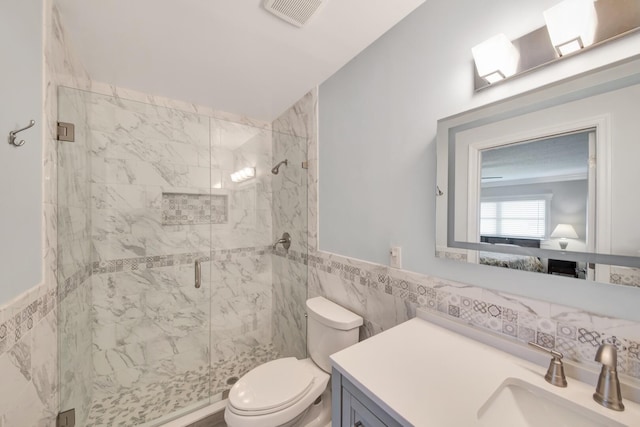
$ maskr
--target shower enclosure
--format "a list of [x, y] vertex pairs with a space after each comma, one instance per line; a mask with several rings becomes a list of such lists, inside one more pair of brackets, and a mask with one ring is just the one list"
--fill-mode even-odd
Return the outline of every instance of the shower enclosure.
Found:
[[[58, 141], [58, 246], [60, 411], [75, 410], [76, 426], [157, 425], [223, 399], [234, 380], [262, 362], [285, 356], [306, 357], [306, 327], [304, 304], [307, 293], [307, 228], [306, 207], [307, 175], [301, 164], [306, 160], [307, 139], [272, 131], [269, 125], [251, 125], [224, 119], [214, 112], [204, 115], [113, 96], [59, 87], [59, 121], [75, 125], [75, 141]], [[231, 175], [246, 168], [255, 168], [255, 177], [238, 183]], [[286, 231], [292, 240], [289, 250], [271, 245]], [[201, 287], [196, 287], [196, 261], [201, 263]], [[271, 168], [285, 158], [289, 160], [273, 175]]]

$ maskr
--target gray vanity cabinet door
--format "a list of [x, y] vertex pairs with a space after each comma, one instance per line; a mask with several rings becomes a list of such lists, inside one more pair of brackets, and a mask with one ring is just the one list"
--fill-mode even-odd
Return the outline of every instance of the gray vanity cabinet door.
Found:
[[411, 424], [406, 423], [400, 423], [378, 405], [362, 390], [357, 387], [334, 368], [332, 372], [332, 427], [406, 427]]
[[342, 414], [342, 426], [357, 427], [387, 427], [387, 426], [359, 401], [347, 391], [343, 389]]

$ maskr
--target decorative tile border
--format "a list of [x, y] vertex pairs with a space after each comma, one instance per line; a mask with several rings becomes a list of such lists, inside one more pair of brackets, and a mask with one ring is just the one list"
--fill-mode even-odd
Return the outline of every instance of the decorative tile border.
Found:
[[162, 225], [169, 225], [211, 224], [224, 224], [228, 223], [228, 195], [222, 195], [200, 194], [178, 193], [162, 193]]
[[627, 286], [640, 287], [640, 269], [635, 268], [631, 268], [612, 266], [610, 274], [610, 283], [614, 284], [618, 284]]
[[[23, 336], [27, 333], [53, 310], [56, 305], [56, 292], [53, 288], [47, 291], [42, 295], [37, 295], [34, 300], [28, 303], [23, 309], [18, 312], [6, 317], [0, 324], [0, 355], [4, 353], [10, 349], [21, 340]], [[10, 311], [10, 308], [5, 309]]]
[[436, 253], [436, 257], [438, 258], [449, 259], [459, 261], [466, 261], [467, 259], [467, 254], [452, 251], [444, 250], [437, 250]]
[[[471, 325], [497, 333], [508, 339], [513, 339], [523, 342], [533, 341], [547, 348], [554, 348], [564, 353], [566, 358], [581, 363], [593, 363], [595, 353], [599, 345], [604, 342], [617, 346], [620, 373], [640, 380], [640, 340], [629, 339], [594, 327], [590, 324], [581, 325], [575, 322], [560, 320], [539, 315], [532, 310], [518, 310], [478, 297], [469, 297], [457, 292], [454, 283], [432, 277], [413, 274], [409, 275], [405, 272], [330, 254], [319, 252], [310, 255], [294, 253], [285, 254], [279, 250], [275, 254], [297, 262], [303, 262], [313, 268], [354, 284], [395, 297], [403, 301], [465, 322]], [[370, 329], [375, 329], [375, 319], [364, 319], [371, 323]], [[459, 284], [461, 290], [467, 288]], [[409, 276], [415, 280], [407, 280]]]
[[105, 274], [119, 272], [135, 271], [172, 266], [183, 265], [194, 263], [196, 259], [203, 261], [215, 261], [232, 260], [237, 258], [271, 253], [271, 246], [262, 246], [258, 247], [251, 247], [215, 250], [210, 252], [198, 252], [142, 257], [128, 258], [97, 262], [93, 262], [92, 267], [92, 274]]
[[63, 286], [59, 286], [58, 291], [58, 301], [61, 302], [66, 299], [68, 295], [82, 285], [90, 278], [92, 274], [92, 270], [90, 265], [86, 265], [81, 269], [77, 271], [65, 280]]

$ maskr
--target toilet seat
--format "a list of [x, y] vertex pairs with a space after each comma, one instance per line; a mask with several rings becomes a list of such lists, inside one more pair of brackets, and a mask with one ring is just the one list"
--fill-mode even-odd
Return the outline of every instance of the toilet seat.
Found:
[[230, 409], [235, 413], [241, 415], [261, 415], [268, 414], [282, 410], [292, 405], [298, 401], [310, 390], [313, 385], [315, 378], [308, 366], [300, 363], [295, 357], [289, 357], [268, 362], [255, 368], [241, 378], [231, 389], [229, 395]]
[[[273, 427], [286, 425], [304, 414], [319, 396], [327, 389], [330, 375], [321, 369], [310, 359], [283, 358], [259, 366], [243, 376], [230, 390], [225, 413], [225, 420], [229, 426], [238, 427]], [[252, 397], [248, 394], [259, 392]]]

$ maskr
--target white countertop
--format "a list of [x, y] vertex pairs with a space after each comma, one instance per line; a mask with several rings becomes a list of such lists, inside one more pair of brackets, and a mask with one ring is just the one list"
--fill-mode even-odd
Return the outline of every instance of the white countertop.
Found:
[[419, 318], [415, 318], [330, 356], [333, 366], [394, 418], [404, 425], [465, 427], [478, 425], [477, 412], [506, 378], [519, 378], [537, 387], [551, 392], [629, 426], [640, 426], [640, 405], [624, 399], [625, 411], [617, 412], [603, 407], [593, 400], [594, 386], [568, 377], [568, 388], [561, 388], [550, 385], [543, 379], [547, 367], [542, 367], [471, 339]]

